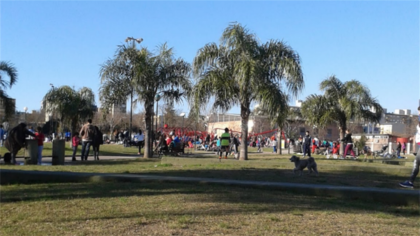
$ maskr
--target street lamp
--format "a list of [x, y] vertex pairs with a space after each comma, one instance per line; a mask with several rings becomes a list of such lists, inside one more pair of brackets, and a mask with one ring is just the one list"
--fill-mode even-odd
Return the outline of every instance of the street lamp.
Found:
[[28, 109], [26, 106], [23, 108], [25, 113], [24, 116], [25, 124], [26, 122], [26, 113]]
[[182, 128], [182, 133], [184, 136], [184, 119], [186, 114], [187, 113], [184, 112], [180, 113], [180, 116], [183, 117]]
[[135, 42], [140, 43], [144, 40], [141, 38], [136, 39], [132, 37], [131, 37], [127, 37], [125, 41], [126, 42], [132, 41]]
[[[133, 105], [132, 107], [133, 99], [133, 89], [131, 89], [130, 98], [130, 117], [129, 132], [129, 140], [131, 141], [132, 123], [132, 115]], [[140, 43], [144, 40], [141, 38], [136, 39], [132, 37], [127, 37], [125, 41], [126, 42], [133, 41], [133, 47], [135, 47], [135, 42]], [[134, 71], [133, 73], [133, 79], [134, 77]]]
[[158, 120], [158, 103], [161, 97], [159, 94], [156, 94], [155, 99], [157, 103], [156, 108], [156, 132], [157, 134]]
[[[53, 134], [53, 112], [54, 114], [53, 110], [51, 110], [50, 123], [50, 130], [52, 136]], [[54, 86], [51, 82], [50, 85], [52, 87], [52, 91], [54, 95]], [[51, 101], [49, 105], [52, 106], [51, 103]]]

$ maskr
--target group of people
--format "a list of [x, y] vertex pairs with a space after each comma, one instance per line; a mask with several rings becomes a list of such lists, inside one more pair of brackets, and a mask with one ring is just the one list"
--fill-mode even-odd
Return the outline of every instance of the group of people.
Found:
[[92, 120], [88, 119], [86, 123], [81, 128], [80, 132], [75, 132], [72, 136], [72, 146], [73, 152], [72, 157], [72, 161], [76, 161], [76, 155], [77, 149], [80, 143], [82, 145], [81, 154], [81, 161], [87, 161], [91, 145], [93, 149], [94, 160], [99, 160], [99, 148], [103, 143], [103, 134], [97, 126], [92, 125]]
[[340, 140], [345, 144], [345, 149], [343, 155], [339, 157], [341, 159], [347, 158], [347, 153], [348, 155], [349, 151], [353, 159], [357, 159], [353, 150], [354, 143], [353, 145], [352, 135], [349, 129], [345, 130], [346, 135], [343, 139], [332, 142], [325, 140], [321, 143], [317, 138], [312, 138], [309, 131], [306, 132], [304, 137], [299, 137], [298, 142], [301, 146], [302, 151], [304, 158], [307, 154], [310, 158], [312, 153], [313, 155], [318, 147], [326, 147], [326, 154], [330, 154], [330, 153], [338, 158], [339, 153], [340, 147]]
[[[26, 139], [28, 138], [37, 140], [38, 149], [37, 152], [37, 164], [40, 165], [42, 164], [42, 153], [44, 144], [45, 136], [42, 131], [42, 127], [37, 127], [36, 131], [32, 131], [32, 128], [28, 129], [26, 123], [20, 123], [9, 131], [6, 139], [4, 145], [10, 153], [10, 161], [12, 164], [16, 164], [16, 156], [19, 150], [27, 145]], [[76, 155], [77, 149], [80, 143], [82, 145], [81, 156], [81, 161], [87, 161], [91, 145], [93, 147], [94, 155], [95, 160], [99, 160], [99, 145], [103, 143], [102, 138], [103, 134], [102, 133], [97, 126], [92, 126], [92, 120], [88, 118], [88, 122], [82, 126], [80, 132], [73, 133], [72, 138], [72, 146], [73, 152], [72, 157], [72, 161], [76, 161]], [[79, 134], [81, 135], [79, 138]]]
[[[21, 148], [26, 147], [26, 138], [29, 136], [34, 138], [37, 142], [38, 149], [37, 150], [38, 157], [37, 160], [37, 164], [40, 165], [42, 164], [42, 157], [43, 145], [45, 137], [42, 131], [42, 127], [37, 127], [36, 131], [31, 130], [27, 129], [27, 125], [24, 123], [20, 123], [9, 131], [6, 139], [4, 145], [10, 153], [10, 161], [12, 164], [16, 164], [16, 156], [18, 152]], [[5, 163], [7, 159], [5, 155]]]

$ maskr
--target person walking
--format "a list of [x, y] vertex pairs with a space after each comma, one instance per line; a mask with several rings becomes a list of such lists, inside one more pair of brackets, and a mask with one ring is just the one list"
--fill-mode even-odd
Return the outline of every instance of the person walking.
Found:
[[402, 158], [400, 155], [402, 147], [400, 142], [397, 142], [396, 153], [397, 151], [397, 157], [398, 159]]
[[82, 142], [81, 159], [83, 161], [87, 161], [91, 145], [95, 135], [95, 130], [93, 125], [92, 124], [92, 120], [90, 119], [88, 119], [87, 123], [81, 128], [80, 132], [79, 132], [82, 138]]
[[260, 152], [258, 153], [262, 152], [261, 147], [261, 139], [259, 136], [256, 140], [257, 150], [257, 152]]
[[277, 141], [275, 137], [271, 142], [271, 144], [273, 148], [273, 153], [277, 153]]
[[346, 134], [345, 136], [341, 141], [345, 142], [346, 144], [345, 150], [342, 158], [340, 159], [342, 159], [346, 158], [347, 152], [350, 151], [353, 158], [354, 159], [356, 159], [355, 154], [353, 150], [353, 144], [352, 135], [349, 129], [346, 130]]
[[76, 154], [78, 146], [80, 142], [79, 134], [78, 132], [74, 132], [72, 139], [72, 148], [73, 152], [72, 157], [72, 161], [76, 161]]
[[406, 143], [405, 141], [402, 145], [402, 150], [404, 156], [406, 153]]
[[138, 141], [138, 155], [141, 155], [141, 149], [144, 145], [144, 133], [143, 135], [142, 130], [139, 130], [137, 137]]
[[35, 132], [35, 139], [37, 140], [38, 148], [38, 159], [37, 164], [40, 165], [42, 164], [42, 158], [43, 144], [45, 137], [43, 133], [42, 134], [42, 129], [41, 127], [37, 127], [37, 132]]
[[231, 143], [229, 129], [227, 128], [225, 128], [225, 132], [221, 135], [220, 142], [221, 147], [220, 149], [219, 156], [219, 160], [220, 162], [223, 154], [223, 151], [225, 151], [225, 158], [226, 160], [230, 149], [230, 141]]
[[413, 163], [413, 169], [409, 180], [402, 182], [399, 185], [402, 187], [409, 188], [413, 188], [413, 186], [415, 179], [417, 176], [419, 172], [420, 160], [420, 106], [418, 107], [419, 117], [419, 122], [416, 128], [415, 141], [417, 144], [418, 149], [417, 150], [416, 156]]
[[3, 147], [4, 137], [5, 132], [3, 128], [3, 125], [0, 124], [0, 147]]
[[304, 136], [302, 141], [303, 143], [302, 142], [303, 157], [305, 157], [307, 153], [309, 158], [310, 156], [311, 158], [311, 150], [310, 150], [312, 142], [312, 139], [309, 133], [309, 131], [306, 131], [306, 135]]
[[234, 158], [237, 159], [238, 157], [238, 150], [239, 142], [238, 135], [235, 135], [232, 142], [233, 142], [233, 146], [232, 150], [233, 148]]

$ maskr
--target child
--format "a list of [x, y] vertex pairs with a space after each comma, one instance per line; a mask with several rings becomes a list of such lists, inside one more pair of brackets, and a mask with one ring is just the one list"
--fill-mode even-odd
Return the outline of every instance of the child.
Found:
[[80, 142], [79, 134], [80, 133], [76, 132], [73, 134], [72, 141], [72, 148], [73, 150], [72, 161], [76, 161], [76, 157], [75, 157], [77, 149], [78, 146]]
[[37, 132], [35, 134], [35, 139], [37, 140], [38, 146], [38, 165], [41, 165], [42, 161], [43, 142], [45, 138], [44, 134], [42, 133], [42, 129], [41, 127], [37, 127]]
[[332, 154], [333, 154], [334, 159], [337, 159], [338, 158], [339, 148], [339, 144], [337, 142], [333, 142]]
[[277, 140], [275, 139], [273, 140], [272, 140], [271, 144], [273, 148], [273, 153], [277, 153]]

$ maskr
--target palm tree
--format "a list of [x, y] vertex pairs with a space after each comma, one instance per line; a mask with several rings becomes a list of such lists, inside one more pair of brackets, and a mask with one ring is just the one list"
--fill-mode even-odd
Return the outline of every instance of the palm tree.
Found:
[[299, 55], [283, 42], [272, 40], [264, 44], [259, 44], [255, 35], [239, 24], [231, 24], [223, 32], [219, 46], [214, 43], [209, 43], [199, 50], [194, 60], [194, 74], [198, 79], [194, 92], [194, 110], [209, 102], [210, 98], [214, 97], [213, 109], [220, 108], [223, 112], [229, 110], [232, 106], [239, 105], [241, 112], [241, 135], [242, 141], [240, 151], [240, 160], [247, 160], [247, 147], [248, 123], [251, 103], [259, 102], [271, 117], [276, 117], [283, 112], [287, 111], [287, 105], [289, 98], [288, 92], [295, 96], [302, 90], [304, 84]]
[[77, 91], [68, 86], [63, 86], [58, 88], [53, 88], [44, 96], [43, 101], [44, 107], [46, 108], [46, 112], [55, 113], [60, 121], [60, 124], [68, 124], [71, 128], [72, 132], [78, 131], [79, 122], [93, 117], [93, 107], [95, 102], [94, 95], [91, 89], [84, 87]]
[[[5, 91], [5, 89], [10, 88], [17, 82], [17, 71], [13, 64], [9, 63], [11, 62], [0, 61], [0, 101], [2, 104], [5, 110], [5, 117], [7, 118], [9, 117], [14, 113], [15, 109], [15, 105], [13, 101], [14, 100], [10, 98]], [[9, 76], [9, 81], [4, 80], [4, 79], [2, 75], [3, 73], [7, 74], [8, 78]]]
[[127, 76], [125, 70], [117, 70], [109, 69], [117, 72], [102, 77], [102, 83], [100, 95], [101, 103], [106, 107], [113, 103], [116, 99], [121, 99], [124, 95], [124, 89], [132, 87], [134, 93], [137, 97], [137, 101], [144, 103], [146, 129], [144, 133], [145, 135], [145, 149], [144, 158], [152, 157], [152, 133], [153, 125], [152, 125], [154, 113], [153, 109], [156, 95], [161, 94], [162, 99], [168, 102], [173, 102], [177, 103], [182, 102], [182, 99], [191, 93], [191, 82], [189, 78], [190, 69], [190, 65], [182, 59], [174, 59], [173, 48], [168, 48], [166, 44], [162, 44], [158, 49], [157, 55], [154, 55], [145, 48], [136, 51], [136, 56], [132, 58], [133, 74], [129, 84], [124, 80]]
[[[302, 105], [301, 112], [307, 123], [311, 125], [315, 125], [319, 127], [325, 127], [327, 124], [336, 123], [340, 131], [340, 140], [343, 139], [349, 121], [352, 120], [354, 121], [359, 120], [375, 122], [379, 122], [380, 119], [383, 112], [383, 109], [376, 99], [372, 97], [368, 88], [364, 86], [357, 80], [353, 80], [343, 83], [334, 76], [331, 76], [320, 83], [320, 90], [325, 93], [322, 95], [310, 95]], [[340, 145], [340, 152], [343, 153], [343, 145]]]
[[136, 69], [144, 58], [142, 57], [135, 45], [135, 41], [130, 45], [119, 45], [113, 59], [109, 59], [101, 66], [100, 73], [102, 86], [100, 89], [100, 96], [101, 100], [110, 100], [108, 101], [102, 101], [105, 110], [109, 110], [112, 105], [116, 103], [125, 103], [128, 97], [130, 102], [130, 113], [129, 136], [131, 140], [132, 124], [133, 96], [135, 96], [134, 84], [134, 80], [136, 76]]

